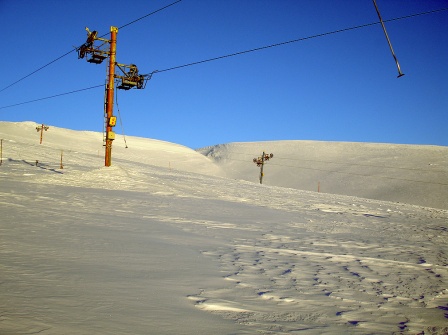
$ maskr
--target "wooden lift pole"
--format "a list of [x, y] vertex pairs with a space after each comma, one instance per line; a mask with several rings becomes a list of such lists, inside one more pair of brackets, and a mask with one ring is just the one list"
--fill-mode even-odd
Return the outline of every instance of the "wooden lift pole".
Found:
[[107, 90], [106, 99], [106, 107], [105, 105], [106, 113], [106, 134], [105, 157], [105, 166], [110, 167], [112, 161], [111, 157], [112, 153], [112, 143], [115, 138], [115, 133], [111, 130], [115, 124], [115, 120], [113, 116], [114, 85], [115, 74], [116, 54], [116, 41], [118, 29], [117, 27], [111, 26], [110, 30], [111, 34], [110, 41], [110, 52], [109, 56], [108, 77], [107, 79], [108, 81], [106, 89]]
[[273, 154], [266, 154], [265, 151], [263, 151], [262, 156], [257, 158], [254, 158], [253, 161], [259, 168], [260, 166], [260, 175], [259, 179], [261, 185], [262, 183], [264, 173], [263, 171], [265, 162], [272, 158], [273, 158]]
[[260, 184], [262, 184], [262, 180], [264, 175], [263, 169], [264, 170], [265, 154], [264, 150], [261, 157], [260, 178], [259, 176]]
[[[113, 111], [115, 83], [116, 79], [122, 80], [116, 88], [127, 90], [134, 88], [141, 89], [145, 88], [146, 83], [156, 71], [149, 74], [139, 75], [137, 66], [133, 64], [128, 65], [116, 63], [116, 47], [118, 28], [111, 25], [110, 30], [110, 40], [98, 36], [98, 31], [90, 31], [87, 26], [86, 29], [88, 35], [85, 43], [77, 48], [79, 59], [85, 58], [89, 63], [100, 64], [109, 56], [109, 64], [107, 68], [105, 96], [104, 103], [105, 133], [103, 145], [105, 146], [105, 167], [111, 166], [112, 160], [112, 143], [115, 138], [115, 134], [112, 130], [116, 124], [117, 118], [113, 115]], [[115, 75], [115, 69], [116, 65], [122, 73], [121, 75]], [[95, 41], [101, 41], [99, 45], [95, 45]]]
[[41, 126], [36, 127], [36, 129], [39, 133], [40, 131], [40, 144], [42, 144], [43, 136], [43, 131], [45, 130], [46, 132], [49, 128], [49, 126], [45, 126], [43, 123]]

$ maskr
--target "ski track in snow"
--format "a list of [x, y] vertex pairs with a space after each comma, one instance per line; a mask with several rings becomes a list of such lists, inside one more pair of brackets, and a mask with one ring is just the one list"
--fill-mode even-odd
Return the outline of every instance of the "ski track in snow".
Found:
[[[49, 163], [46, 159], [56, 152], [52, 147], [29, 147], [14, 137], [5, 148], [6, 159], [0, 169], [0, 293], [0, 333], [79, 334], [374, 334], [447, 334], [448, 302], [448, 210], [266, 186], [195, 173], [202, 158], [192, 158], [185, 170], [175, 169], [165, 162], [175, 161], [169, 154], [150, 165], [143, 156], [131, 159], [119, 151], [112, 168], [101, 167], [101, 157], [78, 148], [67, 154], [66, 167], [58, 170], [57, 162]], [[33, 165], [33, 151], [41, 150], [40, 166]], [[158, 150], [171, 149], [169, 144], [155, 143]], [[172, 150], [175, 156], [184, 150], [176, 146]]]

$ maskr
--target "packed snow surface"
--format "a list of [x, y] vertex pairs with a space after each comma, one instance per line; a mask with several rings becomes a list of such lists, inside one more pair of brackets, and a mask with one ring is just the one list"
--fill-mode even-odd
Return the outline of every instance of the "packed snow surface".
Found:
[[[409, 147], [399, 175], [387, 175], [394, 188], [393, 202], [385, 201], [389, 193], [370, 174], [384, 175], [380, 167], [393, 164], [388, 158], [368, 153], [384, 150], [384, 145], [352, 145], [351, 158], [363, 157], [364, 171], [363, 188], [378, 190], [370, 199], [330, 193], [330, 185], [341, 194], [337, 179], [320, 179], [322, 192], [317, 192], [315, 181], [310, 181], [309, 190], [300, 190], [299, 184], [291, 184], [291, 172], [274, 170], [275, 159], [289, 152], [305, 150], [301, 141], [271, 142], [274, 157], [266, 164], [263, 185], [258, 184], [256, 165], [250, 161], [246, 174], [238, 166], [234, 152], [260, 155], [266, 143], [230, 144], [223, 150], [211, 147], [197, 151], [172, 143], [127, 136], [127, 149], [120, 136], [114, 143], [111, 167], [104, 167], [102, 134], [49, 127], [41, 145], [33, 122], [13, 123], [0, 122], [0, 138], [2, 142], [2, 163], [0, 170], [0, 334], [390, 334], [448, 334], [448, 212], [446, 208], [446, 190], [447, 178], [440, 147]], [[419, 196], [407, 181], [421, 177], [419, 185], [445, 199], [423, 207], [415, 203]], [[305, 147], [315, 146], [313, 160], [324, 161], [318, 150], [334, 150], [322, 144], [307, 142]], [[405, 204], [403, 193], [411, 193], [414, 204]], [[339, 172], [361, 172], [347, 169], [339, 165]], [[336, 155], [328, 158], [334, 164]], [[332, 170], [326, 165], [320, 170]]]

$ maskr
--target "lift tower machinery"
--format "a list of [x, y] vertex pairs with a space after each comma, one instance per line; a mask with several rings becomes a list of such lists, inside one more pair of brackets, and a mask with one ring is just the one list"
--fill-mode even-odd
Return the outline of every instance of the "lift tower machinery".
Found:
[[[105, 166], [111, 166], [112, 143], [115, 138], [115, 134], [112, 129], [116, 124], [116, 116], [113, 115], [113, 106], [115, 79], [119, 80], [117, 88], [127, 90], [134, 88], [141, 89], [145, 88], [146, 82], [150, 79], [152, 74], [146, 75], [139, 75], [137, 66], [133, 64], [129, 65], [116, 63], [116, 50], [118, 27], [110, 26], [110, 40], [98, 36], [98, 31], [91, 31], [86, 26], [87, 36], [87, 41], [77, 49], [79, 59], [85, 58], [90, 63], [97, 64], [101, 64], [105, 59], [109, 57], [109, 63], [107, 69], [105, 93], [104, 115], [105, 121], [105, 134], [104, 138], [105, 144]], [[121, 72], [121, 75], [114, 74], [116, 65]]]

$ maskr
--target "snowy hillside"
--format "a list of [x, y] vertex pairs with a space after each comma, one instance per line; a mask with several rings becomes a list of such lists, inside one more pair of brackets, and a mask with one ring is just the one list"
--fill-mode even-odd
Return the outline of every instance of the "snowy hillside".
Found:
[[252, 160], [262, 155], [263, 151], [274, 154], [273, 158], [265, 164], [263, 184], [327, 193], [349, 195], [373, 199], [407, 203], [431, 207], [448, 209], [448, 147], [386, 144], [331, 142], [305, 141], [276, 141], [274, 142], [232, 143], [204, 148], [197, 151], [213, 159], [226, 171], [229, 178], [258, 182], [260, 170]]
[[[0, 334], [133, 334], [219, 334], [448, 334], [448, 210], [324, 193], [331, 179], [320, 179], [323, 193], [273, 186], [274, 164], [284, 157], [279, 148], [265, 147], [260, 150], [272, 150], [276, 156], [266, 165], [265, 185], [257, 185], [257, 167], [250, 161], [252, 181], [241, 180], [244, 173], [231, 164], [230, 152], [251, 153], [242, 143], [219, 152], [228, 157], [216, 162], [184, 146], [148, 139], [127, 137], [127, 150], [119, 138], [114, 143], [111, 167], [105, 168], [101, 134], [60, 129], [50, 126], [40, 145], [35, 123], [0, 123], [3, 161], [0, 170]], [[420, 167], [441, 164], [436, 155], [422, 154]], [[414, 179], [413, 169], [402, 169], [394, 178]], [[371, 157], [367, 165], [390, 165], [391, 161]], [[409, 167], [412, 158], [401, 167]], [[292, 178], [284, 171], [285, 180]]]
[[[4, 139], [3, 144], [4, 156], [13, 155], [12, 159], [34, 164], [36, 160], [41, 161], [40, 167], [48, 169], [60, 167], [60, 158], [62, 150], [63, 161], [68, 173], [83, 170], [88, 167], [104, 167], [104, 150], [101, 133], [86, 131], [75, 131], [51, 126], [48, 130], [43, 132], [43, 141], [40, 145], [40, 132], [36, 132], [36, 127], [41, 125], [31, 122], [0, 122], [0, 136]], [[209, 159], [187, 147], [180, 145], [156, 140], [133, 137], [126, 137], [126, 143], [121, 135], [118, 134], [113, 146], [112, 163], [130, 162], [145, 165], [158, 166], [170, 169], [195, 172], [212, 175], [218, 175], [222, 174], [219, 168]]]

